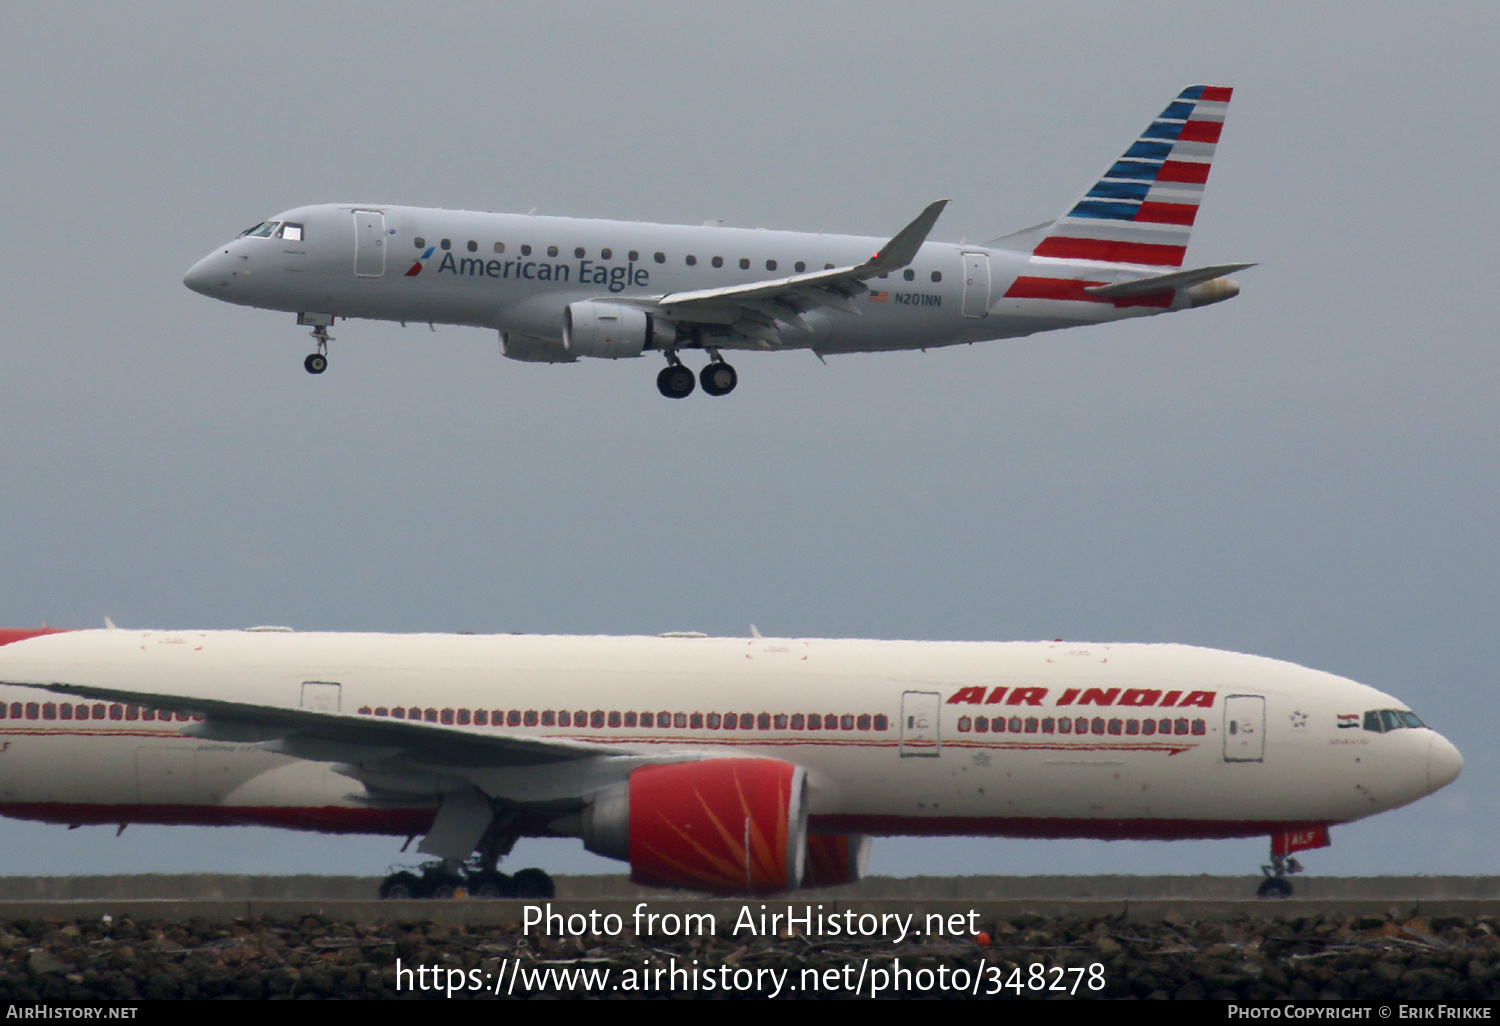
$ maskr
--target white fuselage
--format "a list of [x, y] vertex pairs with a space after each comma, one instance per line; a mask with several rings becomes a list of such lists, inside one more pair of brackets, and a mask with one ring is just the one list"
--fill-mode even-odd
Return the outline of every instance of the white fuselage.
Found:
[[[0, 681], [87, 686], [376, 717], [402, 713], [459, 732], [565, 739], [663, 760], [728, 755], [770, 757], [808, 770], [810, 828], [825, 833], [1173, 838], [1243, 836], [1357, 819], [1411, 802], [1452, 781], [1462, 763], [1454, 746], [1425, 726], [1369, 730], [1366, 713], [1405, 709], [1398, 700], [1350, 680], [1270, 659], [1178, 645], [609, 637], [420, 635], [95, 630], [52, 634], [0, 645]], [[0, 813], [57, 822], [257, 823], [333, 831], [420, 833], [431, 822], [441, 779], [362, 780], [346, 766], [280, 754], [260, 744], [202, 740], [180, 734], [183, 720], [143, 719], [139, 708], [12, 686], [0, 687]], [[557, 816], [609, 781], [592, 777], [586, 761], [537, 767], [476, 769], [468, 777], [496, 800]]]
[[[866, 237], [445, 210], [392, 205], [330, 204], [297, 208], [277, 215], [274, 221], [298, 226], [300, 238], [241, 237], [214, 251], [189, 270], [184, 280], [193, 290], [231, 303], [303, 314], [494, 328], [510, 338], [507, 354], [526, 353], [516, 339], [561, 340], [566, 306], [587, 300], [632, 301], [748, 283], [867, 261], [885, 240]], [[1001, 248], [927, 241], [907, 268], [865, 282], [870, 292], [851, 299], [849, 310], [823, 306], [778, 322], [774, 333], [750, 339], [731, 330], [740, 314], [732, 310], [657, 311], [682, 322], [680, 344], [733, 349], [811, 349], [821, 353], [916, 349], [1027, 335], [1034, 332], [1158, 313], [1196, 305], [1184, 289], [1116, 303], [1088, 296], [1080, 285], [1111, 283], [1159, 272], [1159, 268], [1042, 258]], [[1068, 295], [1043, 295], [1065, 286]]]

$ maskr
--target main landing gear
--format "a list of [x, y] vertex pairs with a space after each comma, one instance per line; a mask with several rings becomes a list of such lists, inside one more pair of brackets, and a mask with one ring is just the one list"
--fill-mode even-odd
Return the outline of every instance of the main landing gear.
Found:
[[326, 326], [319, 325], [310, 333], [317, 344], [317, 351], [307, 356], [304, 361], [304, 367], [307, 372], [314, 375], [323, 373], [327, 367], [327, 343], [333, 339], [329, 335]]
[[1264, 899], [1279, 899], [1291, 897], [1293, 893], [1292, 883], [1285, 877], [1302, 872], [1304, 867], [1294, 858], [1272, 852], [1270, 863], [1260, 867], [1266, 878], [1257, 888], [1257, 897]]
[[737, 383], [737, 374], [733, 367], [720, 358], [716, 358], [703, 368], [699, 376], [704, 391], [711, 396], [723, 396], [732, 391]]
[[483, 866], [478, 857], [459, 866], [439, 859], [425, 863], [413, 870], [407, 869], [391, 873], [381, 883], [378, 895], [383, 899], [452, 899], [462, 892], [473, 898], [554, 898], [555, 886], [549, 875], [539, 868], [526, 868], [509, 875]]
[[474, 898], [552, 898], [556, 895], [553, 881], [545, 871], [537, 868], [524, 868], [511, 875], [498, 871], [498, 863], [509, 854], [520, 835], [517, 825], [518, 815], [513, 811], [494, 816], [478, 843], [477, 850], [467, 861], [461, 863], [456, 859], [441, 859], [424, 863], [414, 871], [409, 869], [393, 872], [382, 881], [378, 892], [382, 899], [445, 899], [458, 897], [461, 892]]
[[[682, 364], [674, 352], [668, 352], [667, 357], [669, 364], [657, 376], [657, 387], [663, 396], [677, 399], [684, 398], [694, 391], [695, 383], [693, 372]], [[733, 367], [724, 361], [716, 351], [711, 351], [712, 361], [703, 368], [698, 377], [705, 393], [712, 396], [725, 396], [737, 386], [737, 374]]]

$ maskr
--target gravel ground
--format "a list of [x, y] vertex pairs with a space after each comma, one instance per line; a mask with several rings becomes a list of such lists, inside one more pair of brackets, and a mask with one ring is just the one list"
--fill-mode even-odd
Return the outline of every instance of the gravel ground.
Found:
[[[1102, 965], [1103, 989], [1090, 990], [1088, 973], [1045, 973], [1043, 981], [1077, 987], [1077, 997], [1277, 1000], [1282, 999], [1500, 999], [1500, 928], [1489, 918], [1443, 917], [1421, 920], [1322, 917], [1196, 922], [1169, 917], [1158, 922], [1028, 916], [983, 924], [991, 943], [906, 943], [789, 937], [736, 941], [729, 938], [524, 938], [516, 926], [458, 926], [418, 922], [357, 925], [310, 916], [298, 919], [260, 918], [225, 924], [118, 919], [0, 921], [0, 999], [85, 1001], [190, 998], [335, 998], [444, 997], [443, 991], [397, 993], [397, 964], [463, 970], [465, 982], [516, 971], [517, 958], [525, 971], [611, 969], [613, 982], [640, 968], [697, 965], [735, 982], [739, 994], [771, 996], [775, 976], [757, 970], [790, 970], [780, 996], [811, 997], [797, 982], [808, 969], [825, 981], [844, 980], [819, 992], [822, 997], [850, 997], [855, 973], [865, 970], [864, 994], [883, 968], [891, 990], [921, 997], [970, 997], [977, 974], [980, 995], [1004, 982], [999, 997], [1058, 997], [1060, 993], [1025, 989], [1039, 980], [1033, 963], [1070, 969]], [[554, 971], [526, 996], [596, 996], [576, 980], [559, 982]], [[639, 993], [605, 989], [605, 996], [725, 996], [700, 984], [693, 995], [662, 986]], [[903, 979], [892, 972], [898, 964], [914, 974]], [[950, 987], [932, 986], [941, 970]], [[459, 991], [454, 997], [489, 996]]]

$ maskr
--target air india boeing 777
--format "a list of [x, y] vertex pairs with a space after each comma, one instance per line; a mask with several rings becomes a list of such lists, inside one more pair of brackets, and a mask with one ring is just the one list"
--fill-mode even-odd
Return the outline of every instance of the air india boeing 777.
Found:
[[1410, 803], [1449, 784], [1462, 768], [1460, 753], [1397, 698], [1347, 679], [1269, 659], [1172, 644], [988, 643], [748, 638], [329, 634], [262, 628], [241, 631], [0, 630], [0, 814], [58, 823], [257, 824], [331, 832], [425, 835], [420, 850], [439, 857], [427, 875], [393, 874], [383, 893], [415, 897], [466, 884], [475, 894], [546, 894], [549, 881], [539, 869], [500, 874], [497, 864], [520, 836], [578, 836], [589, 850], [626, 861], [640, 883], [728, 894], [760, 894], [857, 880], [870, 835], [1141, 839], [1272, 837], [1262, 894], [1287, 895], [1294, 852], [1327, 844], [1329, 827]]
[[465, 325], [498, 330], [503, 355], [525, 362], [573, 362], [582, 357], [617, 359], [657, 352], [667, 361], [657, 380], [661, 394], [679, 399], [693, 392], [696, 375], [681, 362], [684, 350], [703, 350], [710, 360], [696, 377], [709, 395], [726, 395], [738, 382], [725, 350], [802, 350], [830, 354], [943, 347], [1198, 307], [1237, 296], [1238, 285], [1225, 276], [1252, 264], [1222, 264], [1183, 269], [1185, 253], [1231, 96], [1231, 88], [1199, 85], [1183, 90], [1062, 217], [979, 245], [926, 241], [947, 200], [934, 201], [891, 239], [460, 211], [348, 202], [298, 207], [260, 223], [196, 263], [183, 279], [190, 289], [227, 302], [294, 313], [317, 342], [304, 367], [316, 375], [326, 370], [329, 330], [339, 318]]

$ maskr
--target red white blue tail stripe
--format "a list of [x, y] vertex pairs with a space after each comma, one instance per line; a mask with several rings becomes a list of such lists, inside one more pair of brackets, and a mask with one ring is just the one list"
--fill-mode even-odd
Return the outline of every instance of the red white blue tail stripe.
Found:
[[1181, 267], [1190, 235], [1232, 94], [1231, 87], [1196, 85], [1184, 90], [1070, 211], [1052, 225], [1033, 253], [1034, 257], [1164, 267]]

